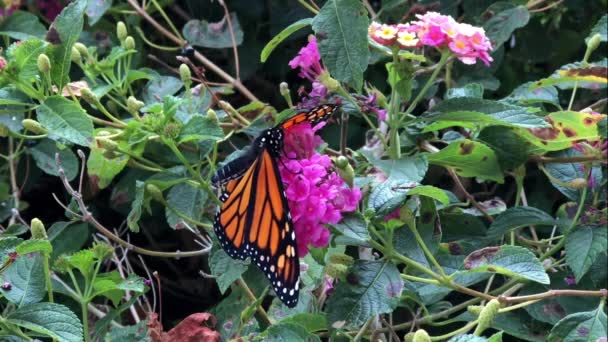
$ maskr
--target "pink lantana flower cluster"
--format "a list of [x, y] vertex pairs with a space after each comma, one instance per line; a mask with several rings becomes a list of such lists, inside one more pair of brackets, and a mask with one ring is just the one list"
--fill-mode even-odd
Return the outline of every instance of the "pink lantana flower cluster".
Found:
[[418, 20], [410, 23], [391, 25], [374, 22], [369, 26], [368, 34], [371, 39], [384, 46], [392, 47], [396, 44], [403, 49], [425, 46], [436, 47], [442, 49], [448, 48], [459, 60], [466, 64], [475, 64], [478, 58], [488, 66], [493, 59], [490, 55], [492, 45], [483, 28], [457, 22], [450, 16], [442, 15], [436, 12], [428, 12], [423, 15], [417, 15]]
[[316, 106], [323, 102], [328, 94], [328, 89], [317, 79], [321, 74], [326, 71], [322, 64], [315, 36], [311, 36], [307, 45], [300, 50], [297, 56], [292, 59], [288, 64], [293, 69], [299, 69], [298, 76], [308, 80], [312, 83], [312, 90], [308, 93], [307, 97], [303, 99], [299, 105], [300, 108], [308, 108]]
[[314, 149], [324, 141], [314, 133], [326, 124], [322, 122], [312, 127], [310, 123], [305, 123], [293, 126], [287, 130], [284, 140], [285, 156], [279, 164], [279, 168], [292, 218], [297, 239], [299, 255], [304, 257], [309, 251], [309, 246], [318, 248], [326, 246], [329, 241], [330, 233], [323, 224], [334, 224], [340, 221], [344, 212], [350, 212], [355, 210], [362, 196], [360, 189], [355, 187], [351, 188], [332, 170], [332, 160], [327, 156], [316, 153]]

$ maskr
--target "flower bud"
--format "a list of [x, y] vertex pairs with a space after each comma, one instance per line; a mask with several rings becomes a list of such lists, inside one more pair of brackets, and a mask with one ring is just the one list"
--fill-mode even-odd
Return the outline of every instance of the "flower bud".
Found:
[[126, 39], [128, 32], [127, 34], [127, 29], [125, 24], [123, 21], [119, 21], [117, 24], [117, 29], [116, 33], [118, 38], [120, 42], [122, 42]]
[[342, 264], [339, 264], [331, 263], [326, 266], [326, 274], [334, 278], [343, 279], [345, 278], [348, 272], [348, 267]]
[[336, 92], [338, 91], [340, 87], [340, 83], [336, 80], [330, 76], [329, 72], [325, 71], [319, 75], [318, 80], [331, 92]]
[[71, 61], [75, 63], [79, 63], [81, 60], [81, 55], [79, 51], [74, 47], [72, 47], [71, 52], [71, 56], [70, 54]]
[[500, 302], [496, 299], [492, 299], [483, 307], [479, 315], [478, 324], [475, 330], [474, 334], [478, 336], [485, 330], [491, 326], [501, 306]]
[[22, 122], [23, 127], [29, 131], [30, 131], [36, 134], [44, 134], [48, 133], [48, 130], [42, 126], [39, 122], [32, 119], [23, 119]]
[[431, 341], [430, 337], [427, 332], [423, 329], [420, 329], [416, 331], [413, 338], [413, 342], [429, 342]]
[[161, 203], [165, 202], [162, 191], [155, 185], [153, 184], [146, 184], [146, 190], [151, 197], [155, 200]]
[[135, 41], [133, 37], [131, 36], [127, 36], [125, 39], [124, 43], [124, 47], [129, 50], [131, 50], [135, 49]]
[[217, 114], [213, 109], [209, 109], [207, 112], [207, 118], [215, 122], [219, 122]]
[[74, 48], [79, 52], [81, 56], [86, 57], [88, 57], [88, 51], [87, 47], [83, 44], [79, 42], [77, 42], [74, 44]]
[[173, 123], [168, 123], [170, 124], [166, 124], [163, 130], [164, 135], [167, 137], [172, 138], [176, 138], [178, 137], [182, 127], [177, 124]]
[[180, 77], [183, 83], [189, 87], [191, 83], [191, 73], [190, 69], [187, 64], [182, 63], [179, 68], [179, 71]]
[[346, 157], [342, 156], [338, 156], [334, 161], [336, 166], [341, 169], [343, 169], [347, 167], [349, 165], [348, 160]]
[[53, 269], [58, 272], [61, 273], [66, 273], [69, 269], [70, 271], [71, 267], [67, 256], [65, 255], [61, 255], [55, 260]]
[[87, 103], [95, 105], [99, 104], [99, 101], [96, 95], [88, 88], [82, 88], [81, 91], [81, 96]]
[[[354, 180], [355, 173], [353, 167], [349, 164], [347, 159], [343, 156], [338, 156], [340, 157], [336, 158], [335, 163], [338, 168], [337, 167], [337, 172], [339, 175], [344, 181], [347, 185], [348, 184], [352, 189]], [[339, 166], [342, 165], [342, 167]]]
[[114, 141], [108, 138], [98, 136], [95, 139], [97, 146], [102, 148], [108, 151], [116, 151], [118, 148], [118, 144]]
[[476, 316], [479, 316], [483, 307], [479, 305], [471, 305], [467, 307], [467, 311], [472, 314]]
[[47, 233], [44, 225], [42, 221], [37, 218], [35, 218], [31, 220], [30, 228], [31, 232], [31, 235], [33, 239], [48, 239]]
[[279, 86], [280, 94], [285, 97], [290, 95], [290, 91], [288, 85], [289, 84], [285, 82], [281, 82]]
[[99, 260], [105, 260], [109, 258], [113, 253], [113, 249], [112, 246], [111, 246], [106, 243], [101, 242], [99, 243], [95, 243], [92, 248], [95, 257]]
[[219, 102], [220, 108], [224, 109], [229, 115], [233, 117], [237, 117], [240, 116], [240, 115], [236, 109], [233, 108], [231, 104], [225, 101], [221, 100]]
[[51, 63], [49, 57], [45, 54], [43, 53], [38, 56], [37, 61], [37, 65], [40, 72], [45, 73], [45, 74], [49, 72], [51, 68]]
[[127, 100], [127, 107], [130, 112], [138, 112], [145, 104], [141, 101], [137, 100], [135, 97], [131, 96], [129, 96]]
[[408, 332], [404, 337], [404, 342], [413, 342], [415, 334], [414, 332]]
[[589, 39], [586, 43], [587, 45], [587, 50], [589, 51], [589, 55], [590, 54], [597, 49], [601, 42], [601, 35], [598, 33], [597, 33]]
[[585, 189], [583, 188], [587, 187], [587, 181], [583, 178], [577, 178], [573, 179], [567, 183], [567, 187], [573, 189]]
[[350, 266], [354, 264], [354, 260], [351, 256], [341, 253], [335, 253], [337, 254], [332, 254], [329, 259], [331, 264], [339, 264], [343, 265]]

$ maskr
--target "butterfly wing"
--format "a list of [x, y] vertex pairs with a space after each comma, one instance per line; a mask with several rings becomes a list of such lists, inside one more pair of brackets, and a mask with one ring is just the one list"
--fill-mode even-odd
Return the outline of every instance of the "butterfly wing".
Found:
[[256, 159], [240, 179], [229, 180], [222, 195], [223, 205], [216, 217], [214, 228], [223, 248], [231, 257], [242, 259], [251, 256], [252, 261], [262, 270], [271, 283], [277, 295], [287, 306], [292, 307], [297, 304], [299, 292], [299, 261], [295, 233], [276, 160], [272, 156], [268, 148], [264, 148]]
[[315, 107], [308, 111], [298, 113], [282, 122], [279, 126], [284, 129], [287, 129], [293, 126], [307, 121], [314, 125], [322, 120], [327, 120], [331, 115], [337, 108], [337, 106], [332, 104], [324, 104], [319, 106]]

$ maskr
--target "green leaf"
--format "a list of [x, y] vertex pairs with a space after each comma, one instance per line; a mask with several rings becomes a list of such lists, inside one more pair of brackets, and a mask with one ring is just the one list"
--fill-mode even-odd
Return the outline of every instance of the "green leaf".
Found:
[[390, 178], [407, 183], [418, 183], [422, 181], [428, 169], [428, 162], [426, 156], [420, 154], [412, 157], [404, 157], [397, 160], [387, 160], [377, 159], [371, 156], [367, 156], [370, 163], [379, 168]]
[[181, 89], [183, 85], [180, 79], [172, 76], [158, 76], [148, 82], [144, 88], [143, 95], [143, 100], [148, 106], [152, 104], [162, 102], [163, 97], [174, 95]]
[[420, 185], [408, 191], [407, 195], [410, 196], [416, 195], [423, 196], [434, 199], [440, 202], [444, 205], [448, 205], [450, 202], [449, 198], [445, 191], [439, 188], [433, 186], [425, 185]]
[[608, 41], [608, 14], [604, 14], [598, 21], [594, 26], [591, 31], [587, 38], [585, 39], [586, 43], [596, 34], [600, 34], [601, 38], [601, 42], [605, 42]]
[[319, 337], [306, 331], [304, 327], [298, 324], [281, 322], [280, 323], [271, 325], [264, 334], [264, 341], [277, 342], [304, 341], [308, 341], [312, 342], [317, 341], [322, 341]]
[[461, 88], [451, 88], [447, 90], [445, 96], [445, 100], [457, 98], [475, 98], [482, 99], [483, 97], [484, 89], [482, 85], [478, 83], [470, 83]]
[[106, 12], [108, 10], [112, 7], [113, 0], [98, 0], [94, 1], [88, 1], [86, 12], [85, 12], [89, 19], [89, 25], [92, 26], [96, 24]]
[[115, 271], [105, 274], [98, 274], [95, 279], [93, 285], [93, 292], [89, 295], [89, 300], [93, 300], [96, 296], [103, 296], [111, 300], [114, 307], [119, 305], [120, 301], [124, 294], [118, 287], [118, 282], [121, 281], [121, 278], [117, 271]]
[[47, 49], [47, 54], [51, 62], [51, 78], [53, 82], [61, 90], [68, 82], [71, 63], [71, 53], [73, 45], [76, 43], [82, 31], [84, 20], [84, 15], [86, 8], [87, 0], [76, 0], [67, 5], [55, 19], [50, 28], [46, 38], [51, 42]]
[[37, 303], [19, 308], [8, 315], [6, 318], [7, 323], [11, 323], [30, 330], [47, 335], [60, 341], [71, 342], [81, 342], [83, 339], [83, 329], [80, 321], [73, 312], [64, 305], [52, 303]]
[[295, 32], [303, 28], [312, 24], [312, 18], [305, 18], [297, 21], [291, 24], [270, 40], [265, 46], [262, 50], [260, 57], [261, 62], [264, 64], [270, 55], [279, 44]]
[[[557, 298], [547, 298], [526, 306], [525, 309], [530, 316], [539, 321], [554, 325], [561, 319], [565, 317], [566, 313], [565, 309], [559, 302]], [[546, 292], [551, 289], [547, 286], [541, 285], [537, 283], [529, 283], [517, 294], [521, 296], [530, 295]], [[553, 280], [551, 286], [554, 288], [558, 288]]]
[[577, 283], [588, 272], [591, 266], [596, 260], [599, 255], [607, 249], [608, 245], [608, 231], [605, 226], [579, 226], [572, 232], [567, 235], [565, 247], [566, 255], [566, 260], [570, 268], [575, 275]]
[[138, 223], [141, 217], [144, 208], [145, 194], [145, 182], [137, 180], [135, 188], [135, 197], [132, 203], [130, 212], [127, 217], [127, 225], [131, 231], [135, 232], [139, 232], [139, 225]]
[[498, 238], [505, 234], [509, 233], [512, 230], [532, 225], [554, 225], [555, 221], [553, 217], [541, 210], [534, 207], [522, 206], [517, 207], [511, 207], [497, 217], [491, 225], [487, 233], [488, 237], [494, 239]]
[[110, 159], [104, 155], [106, 149], [99, 148], [93, 143], [87, 162], [87, 172], [91, 181], [96, 184], [99, 189], [103, 189], [110, 185], [112, 181], [126, 166], [129, 160], [129, 156], [122, 154], [114, 158]]
[[304, 327], [306, 331], [310, 333], [315, 332], [322, 331], [327, 329], [327, 320], [325, 316], [321, 314], [305, 313], [300, 313], [288, 317], [281, 320], [281, 323], [285, 323], [296, 324]]
[[350, 270], [346, 281], [338, 283], [333, 293], [327, 301], [327, 315], [329, 323], [333, 326], [345, 326], [357, 327], [363, 324], [370, 318], [378, 314], [390, 312], [396, 308], [403, 288], [403, 282], [400, 277], [398, 269], [392, 264], [387, 261], [366, 261], [358, 260]]
[[180, 144], [186, 142], [194, 140], [208, 140], [216, 142], [224, 138], [223, 130], [219, 126], [217, 121], [200, 115], [196, 115], [189, 120], [183, 127], [180, 133], [178, 140]]
[[38, 120], [43, 126], [49, 130], [49, 138], [57, 137], [62, 138], [72, 143], [87, 147], [91, 144], [93, 129], [93, 123], [82, 108], [73, 102], [60, 96], [50, 96], [36, 109]]
[[516, 246], [504, 245], [499, 247], [487, 247], [469, 254], [464, 262], [466, 268], [470, 273], [481, 272], [487, 272], [496, 273], [519, 279], [525, 279], [537, 282], [543, 284], [549, 284], [550, 280], [542, 264], [536, 256], [526, 248]]
[[331, 225], [343, 235], [341, 236], [337, 236], [335, 240], [336, 244], [351, 245], [367, 247], [371, 247], [369, 243], [370, 238], [367, 223], [363, 217], [357, 214], [345, 216], [339, 223]]
[[14, 13], [4, 19], [0, 24], [0, 35], [4, 35], [17, 40], [25, 40], [33, 36], [40, 38], [44, 36], [46, 29], [37, 16], [31, 13], [22, 11], [15, 11]]
[[7, 227], [0, 235], [1, 237], [14, 236], [18, 236], [30, 231], [28, 226], [24, 224], [16, 223], [17, 224], [12, 224]]
[[48, 230], [47, 234], [53, 248], [51, 259], [53, 259], [62, 254], [71, 254], [81, 249], [89, 238], [89, 228], [87, 223], [81, 222], [67, 222], [57, 221]]
[[564, 341], [565, 342], [583, 341], [588, 342], [593, 342], [600, 341], [607, 336], [607, 317], [602, 308], [597, 309], [592, 311], [575, 313], [567, 316], [558, 322], [552, 329], [547, 341], [554, 342]]
[[597, 125], [600, 136], [605, 139], [608, 137], [608, 130], [607, 125], [608, 119], [606, 118], [602, 119], [604, 120], [599, 121]]
[[196, 221], [200, 221], [202, 214], [201, 208], [203, 208], [208, 197], [206, 192], [187, 183], [181, 183], [172, 187], [167, 196], [167, 206], [165, 209], [165, 214], [168, 224], [174, 229], [179, 229], [184, 228], [190, 224], [177, 214], [178, 213]]
[[502, 342], [503, 331], [501, 331], [494, 334], [487, 339], [488, 342]]
[[78, 269], [82, 275], [88, 278], [92, 275], [94, 264], [95, 263], [93, 250], [88, 249], [84, 249], [86, 250], [81, 250], [75, 253], [69, 257], [69, 262], [71, 266]]
[[510, 38], [510, 37], [516, 29], [523, 27], [528, 23], [530, 16], [529, 12], [525, 6], [518, 6], [513, 8], [507, 9], [495, 15], [483, 25], [488, 37], [492, 41], [492, 46], [496, 49]]
[[[210, 23], [205, 20], [200, 20], [194, 19], [187, 22], [184, 26], [182, 31], [186, 40], [192, 45], [201, 47], [218, 49], [223, 48], [229, 48], [233, 46], [233, 43], [231, 35], [231, 29], [228, 24], [227, 20], [223, 19], [219, 22], [215, 23]], [[244, 35], [237, 16], [234, 12], [230, 14], [230, 19], [232, 26], [232, 30], [234, 33], [234, 39], [237, 46], [242, 44]]]
[[[95, 336], [104, 336], [112, 321], [117, 319], [121, 314], [121, 313], [130, 308], [133, 303], [138, 300], [138, 296], [133, 295], [128, 301], [123, 303], [116, 308], [111, 310], [102, 318], [95, 323]], [[123, 329], [119, 329], [115, 327], [110, 331], [114, 331], [115, 328], [120, 331]], [[120, 340], [124, 340], [122, 339], [110, 339], [113, 341]], [[142, 329], [143, 333], [147, 332], [147, 329]], [[133, 326], [128, 326], [129, 328], [136, 327], [137, 325]], [[142, 342], [144, 341], [149, 342], [142, 338]], [[133, 341], [132, 339], [127, 341]]]
[[511, 127], [523, 127], [527, 128], [546, 127], [550, 127], [543, 118], [533, 114], [538, 110], [501, 102], [468, 97], [458, 97], [443, 101], [422, 115], [419, 119], [420, 121], [435, 122], [448, 122], [441, 125], [435, 124], [425, 128], [423, 132], [431, 131], [453, 126], [460, 126], [463, 124], [485, 125], [483, 126], [495, 125]]
[[209, 265], [211, 273], [215, 278], [221, 293], [224, 294], [233, 282], [239, 278], [248, 268], [250, 262], [243, 260], [235, 260], [231, 258], [221, 249], [217, 249], [211, 256], [209, 260]]
[[0, 291], [5, 298], [12, 303], [20, 307], [27, 304], [36, 303], [42, 300], [46, 294], [46, 284], [44, 276], [44, 270], [42, 260], [42, 256], [37, 253], [26, 255], [19, 255], [14, 262], [7, 266], [0, 275], [0, 281], [10, 283], [12, 288], [8, 289], [1, 288]]
[[17, 44], [19, 45], [13, 44], [6, 53], [11, 55], [9, 67], [13, 67], [17, 69], [18, 75], [18, 79], [27, 83], [33, 83], [39, 76], [40, 72], [37, 63], [38, 56], [45, 51], [47, 43], [37, 38], [30, 37], [30, 38]]
[[525, 163], [531, 153], [531, 148], [529, 143], [519, 135], [509, 128], [498, 126], [491, 126], [483, 129], [479, 134], [477, 138], [489, 147], [496, 153], [500, 167], [504, 170], [511, 170]]
[[466, 334], [462, 335], [456, 336], [448, 340], [448, 342], [485, 342], [489, 341], [485, 337], [477, 336], [470, 334]]
[[17, 246], [15, 250], [18, 254], [22, 255], [31, 253], [36, 252], [40, 252], [49, 256], [52, 252], [52, 247], [51, 243], [47, 240], [41, 239], [35, 239], [31, 238], [31, 239], [23, 241], [22, 243]]
[[392, 62], [386, 63], [386, 67], [388, 74], [388, 82], [397, 92], [403, 102], [406, 102], [410, 100], [412, 91], [412, 83], [414, 75], [414, 71], [411, 63], [405, 62], [401, 62], [396, 64]]
[[59, 176], [57, 164], [55, 158], [55, 154], [58, 152], [62, 167], [64, 169], [66, 178], [71, 181], [76, 177], [79, 171], [79, 161], [75, 154], [68, 148], [59, 149], [56, 142], [49, 139], [45, 139], [30, 149], [29, 151], [38, 167], [46, 173], [55, 176]]
[[547, 103], [552, 104], [559, 108], [559, 101], [558, 90], [552, 86], [543, 87], [530, 90], [533, 82], [529, 82], [522, 84], [512, 91], [510, 95], [505, 98], [501, 101], [510, 103], [517, 102], [524, 105], [528, 105], [538, 103]]
[[448, 168], [453, 168], [456, 173], [464, 177], [477, 177], [503, 183], [504, 181], [502, 172], [498, 164], [498, 160], [494, 151], [482, 143], [466, 139], [462, 141], [457, 141], [452, 143], [438, 152], [426, 155], [430, 163]]
[[320, 11], [313, 20], [312, 26], [315, 33], [320, 54], [323, 62], [332, 76], [338, 80], [349, 84], [356, 90], [360, 90], [363, 83], [363, 72], [367, 69], [369, 53], [367, 33], [369, 21], [366, 9], [360, 1], [354, 0], [329, 0], [323, 6]]
[[400, 206], [405, 199], [409, 190], [418, 185], [415, 183], [409, 183], [389, 177], [387, 180], [374, 186], [368, 200], [368, 207], [375, 210], [377, 216], [384, 216], [390, 213]]
[[[552, 177], [564, 183], [568, 183], [577, 178], [586, 178], [589, 171], [585, 174], [581, 163], [545, 163], [545, 168]], [[579, 201], [580, 197], [582, 194], [582, 189], [573, 189], [562, 185], [555, 182], [551, 179], [549, 179], [552, 185], [564, 195], [574, 201]], [[591, 176], [594, 180], [595, 188], [589, 190], [598, 191], [602, 188], [602, 168], [598, 165], [592, 167]], [[576, 157], [584, 154], [574, 149], [570, 149], [553, 153], [547, 155], [550, 157], [565, 158]]]
[[605, 58], [599, 61], [586, 63], [578, 62], [568, 64], [561, 67], [553, 73], [550, 77], [542, 79], [531, 84], [529, 88], [531, 90], [554, 85], [561, 89], [571, 89], [575, 87], [597, 90], [599, 88], [605, 88], [608, 83], [607, 71], [608, 63], [608, 59]]
[[113, 326], [107, 336], [107, 341], [114, 341], [137, 342], [150, 342], [149, 329], [147, 325], [148, 321], [144, 320], [134, 325], [123, 326], [119, 327]]

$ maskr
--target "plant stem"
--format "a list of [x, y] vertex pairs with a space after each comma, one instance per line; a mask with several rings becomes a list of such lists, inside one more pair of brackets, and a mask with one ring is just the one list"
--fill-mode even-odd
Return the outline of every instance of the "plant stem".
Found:
[[439, 336], [432, 336], [430, 337], [431, 341], [441, 341], [446, 340], [449, 338], [458, 334], [466, 332], [474, 327], [478, 324], [478, 323], [477, 319], [473, 321], [468, 323], [464, 326], [460, 328], [443, 335]]
[[81, 304], [82, 316], [83, 333], [84, 337], [84, 341], [88, 342], [90, 340], [88, 322], [88, 307], [85, 299], [83, 298], [82, 297], [80, 304]]
[[52, 303], [54, 302], [53, 294], [53, 290], [51, 280], [51, 275], [49, 261], [50, 257], [47, 253], [43, 253], [42, 258], [43, 256], [43, 265], [45, 280], [47, 287], [48, 300]]
[[437, 269], [442, 277], [445, 281], [450, 282], [450, 279], [441, 266], [437, 261], [426, 245], [424, 241], [418, 231], [415, 222], [415, 218], [413, 218], [408, 226], [414, 235], [417, 242], [422, 249], [426, 256]]

